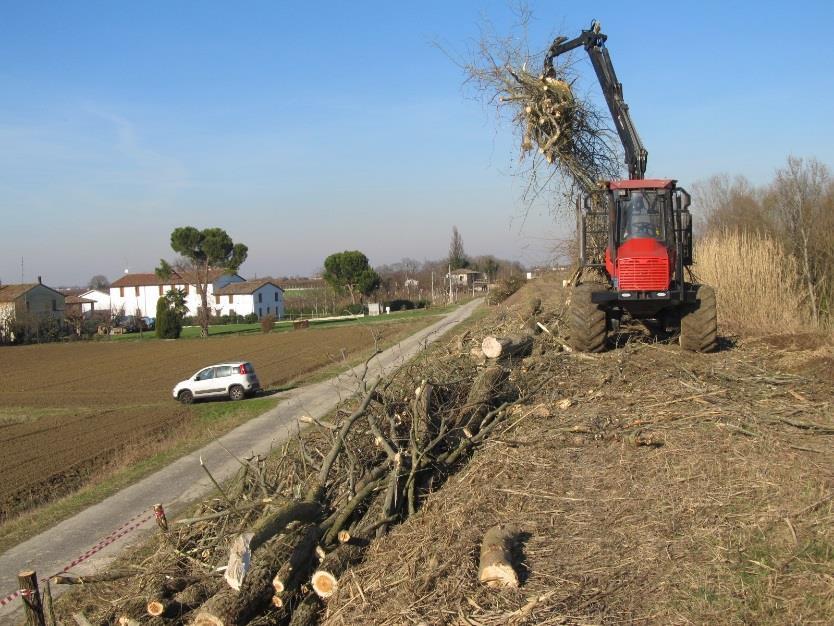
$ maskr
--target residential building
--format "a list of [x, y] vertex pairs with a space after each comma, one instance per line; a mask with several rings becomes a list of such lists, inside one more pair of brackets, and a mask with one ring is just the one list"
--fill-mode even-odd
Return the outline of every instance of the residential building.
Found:
[[219, 288], [215, 292], [216, 305], [220, 310], [222, 315], [236, 314], [245, 316], [254, 313], [260, 318], [268, 315], [272, 315], [279, 319], [284, 316], [284, 290], [270, 278], [265, 278], [238, 282], [233, 282]]
[[446, 275], [446, 280], [449, 281], [451, 275], [451, 284], [456, 289], [471, 289], [481, 291], [486, 291], [488, 286], [488, 278], [486, 274], [478, 271], [467, 269], [457, 269]]
[[93, 301], [92, 311], [111, 311], [111, 299], [108, 291], [97, 289], [90, 289], [77, 294], [81, 298]]
[[73, 315], [79, 315], [87, 318], [91, 316], [94, 309], [95, 302], [91, 299], [85, 298], [78, 295], [73, 295], [67, 294], [65, 297], [65, 314], [68, 316]]
[[[158, 299], [172, 289], [184, 291], [188, 316], [196, 316], [202, 305], [195, 274], [191, 272], [175, 272], [167, 279], [162, 279], [153, 273], [144, 273], [126, 274], [110, 284], [110, 308], [117, 313], [121, 312], [127, 315], [137, 315], [154, 317]], [[235, 273], [230, 273], [224, 270], [210, 270], [207, 291], [207, 305], [213, 314], [222, 314], [222, 308], [215, 297], [215, 291], [231, 283], [244, 282], [243, 278]]]
[[37, 283], [13, 284], [0, 285], [0, 334], [6, 335], [10, 325], [15, 322], [25, 322], [50, 317], [62, 321], [64, 318], [65, 298], [63, 294], [43, 284], [40, 275]]

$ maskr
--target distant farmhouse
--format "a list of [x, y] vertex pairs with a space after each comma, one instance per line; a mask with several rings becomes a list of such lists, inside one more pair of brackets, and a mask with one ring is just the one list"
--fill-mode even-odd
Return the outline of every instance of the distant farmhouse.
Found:
[[65, 296], [56, 290], [43, 284], [40, 275], [37, 283], [11, 284], [0, 285], [0, 336], [9, 336], [12, 326], [16, 323], [32, 323], [48, 318], [53, 318], [59, 321], [64, 320], [65, 302]]
[[[246, 280], [236, 273], [229, 273], [223, 270], [210, 270], [207, 294], [207, 303], [212, 314], [220, 316], [233, 314], [244, 315], [255, 313], [260, 318], [270, 314], [280, 318], [284, 313], [283, 289], [271, 279]], [[189, 272], [175, 272], [169, 279], [162, 279], [153, 273], [143, 273], [125, 274], [110, 285], [110, 307], [114, 312], [135, 315], [138, 310], [142, 316], [155, 316], [158, 298], [174, 288], [184, 293], [189, 316], [196, 316], [201, 305], [201, 299], [197, 289], [196, 275]]]
[[479, 291], [486, 291], [488, 287], [488, 283], [487, 274], [469, 269], [457, 269], [446, 275], [446, 280], [451, 280], [451, 284], [457, 289], [473, 289]]

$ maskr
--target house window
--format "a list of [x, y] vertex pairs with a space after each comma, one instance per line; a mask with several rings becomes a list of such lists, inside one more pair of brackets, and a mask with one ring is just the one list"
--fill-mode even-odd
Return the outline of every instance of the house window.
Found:
[[184, 286], [184, 294], [187, 295], [188, 295], [189, 291], [189, 285], [187, 284], [185, 285]]
[[259, 306], [258, 311], [258, 316], [259, 318], [262, 317], [263, 313], [261, 308]]
[[267, 315], [269, 315], [270, 311], [270, 307], [268, 305], [266, 308]]
[[262, 298], [263, 293], [259, 293], [258, 296], [258, 302], [261, 303], [263, 301]]
[[120, 297], [124, 297], [124, 287], [120, 287], [119, 289], [119, 293]]
[[275, 302], [278, 302], [279, 300], [279, 293], [276, 291], [274, 294], [274, 298]]
[[228, 303], [231, 304], [233, 303], [233, 295], [229, 295], [228, 298]]
[[137, 286], [135, 288], [135, 296], [138, 297], [139, 297], [140, 293], [140, 288], [141, 287]]
[[57, 311], [57, 300], [53, 298], [52, 301], [52, 311]]
[[159, 285], [159, 296], [162, 296], [163, 294], [163, 285]]

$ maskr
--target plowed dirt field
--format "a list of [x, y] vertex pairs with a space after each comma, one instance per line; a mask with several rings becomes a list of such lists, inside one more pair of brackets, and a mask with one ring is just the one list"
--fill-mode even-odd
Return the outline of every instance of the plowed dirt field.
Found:
[[177, 404], [170, 395], [173, 385], [208, 364], [245, 359], [254, 365], [264, 388], [281, 386], [315, 370], [371, 350], [375, 341], [388, 342], [408, 335], [434, 319], [423, 317], [421, 321], [307, 330], [276, 334], [220, 337], [204, 340], [108, 342], [39, 345], [3, 348], [0, 353], [0, 523], [13, 514], [65, 494], [82, 485], [126, 447], [146, 445], [149, 454], [194, 417], [194, 409]]

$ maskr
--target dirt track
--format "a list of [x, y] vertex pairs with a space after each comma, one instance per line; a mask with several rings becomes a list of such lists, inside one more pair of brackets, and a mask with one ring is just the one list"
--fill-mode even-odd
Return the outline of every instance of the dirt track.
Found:
[[173, 385], [209, 363], [240, 359], [252, 361], [264, 387], [282, 386], [305, 374], [373, 347], [375, 337], [380, 342], [412, 333], [421, 323], [406, 322], [257, 335], [218, 337], [205, 341], [197, 340], [130, 342], [99, 342], [24, 346], [0, 349], [0, 369], [3, 373], [0, 397], [0, 521], [18, 511], [64, 494], [84, 484], [96, 471], [113, 461], [114, 455], [127, 446], [146, 447], [150, 453], [196, 416], [193, 409], [180, 406], [169, 396]]

